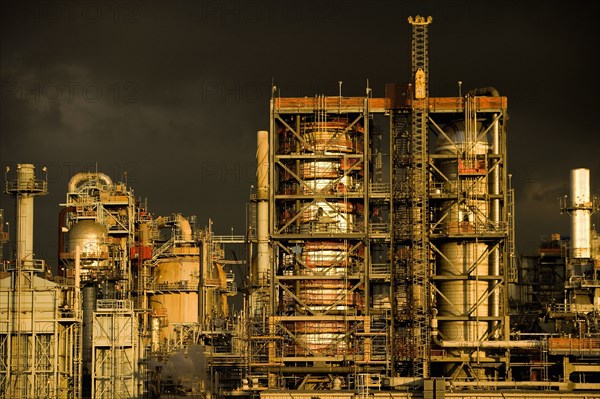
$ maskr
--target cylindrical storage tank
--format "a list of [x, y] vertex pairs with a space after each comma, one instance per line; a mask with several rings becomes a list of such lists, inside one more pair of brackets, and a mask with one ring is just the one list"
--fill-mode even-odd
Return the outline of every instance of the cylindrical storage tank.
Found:
[[166, 258], [160, 261], [152, 271], [152, 275], [155, 281], [155, 291], [161, 293], [152, 295], [149, 302], [153, 312], [164, 317], [163, 327], [160, 333], [161, 342], [172, 336], [174, 324], [185, 323], [198, 323], [198, 304], [199, 266], [200, 257], [196, 256], [188, 256], [179, 258]]
[[450, 123], [444, 126], [443, 130], [447, 136], [440, 135], [436, 144], [436, 153], [441, 154], [455, 154], [465, 152], [475, 155], [479, 155], [486, 154], [490, 148], [487, 136], [482, 135], [485, 129], [484, 123], [477, 121], [476, 132], [467, 133], [465, 130], [465, 120], [458, 120]]
[[571, 170], [571, 189], [572, 209], [571, 220], [572, 224], [571, 229], [571, 258], [588, 259], [591, 257], [591, 210], [590, 185], [590, 173], [589, 169], [580, 168]]
[[[288, 125], [293, 127], [295, 134], [288, 127], [281, 127], [277, 134], [278, 155], [296, 154], [297, 157], [282, 157], [283, 168], [280, 164], [275, 168], [276, 194], [292, 196], [277, 202], [276, 226], [285, 227], [285, 232], [305, 236], [287, 251], [280, 251], [278, 273], [287, 276], [310, 276], [283, 280], [286, 286], [278, 297], [279, 313], [301, 317], [304, 321], [286, 321], [285, 326], [295, 337], [287, 344], [283, 344], [284, 356], [294, 356], [339, 357], [338, 362], [350, 353], [348, 332], [355, 328], [357, 321], [322, 321], [318, 314], [357, 314], [363, 302], [359, 292], [344, 277], [355, 273], [364, 263], [364, 254], [355, 240], [336, 240], [336, 234], [354, 233], [364, 231], [363, 199], [353, 194], [363, 189], [365, 129], [356, 121], [329, 115], [316, 115], [288, 121]], [[329, 237], [319, 241], [318, 236]], [[313, 312], [318, 315], [313, 322]], [[327, 276], [323, 279], [313, 278]]]
[[[488, 291], [489, 285], [487, 280], [477, 280], [476, 276], [487, 276], [489, 268], [488, 264], [487, 245], [483, 243], [465, 242], [440, 244], [440, 251], [445, 256], [438, 256], [437, 274], [443, 276], [456, 276], [458, 280], [441, 281], [438, 286], [444, 297], [440, 294], [437, 300], [439, 316], [461, 317], [466, 316], [474, 318], [478, 316], [484, 317], [489, 315], [488, 302]], [[488, 322], [484, 321], [468, 320], [470, 321], [439, 321], [439, 329], [446, 340], [475, 341], [483, 339], [488, 329]], [[469, 275], [469, 279], [458, 279]]]
[[295, 254], [283, 254], [281, 262], [284, 269], [284, 274], [310, 275], [321, 276], [342, 276], [351, 274], [356, 271], [362, 253], [359, 247], [351, 254], [349, 252], [349, 243], [325, 241], [310, 241], [298, 247], [299, 251]]
[[353, 232], [360, 230], [361, 226], [356, 223], [357, 220], [356, 215], [358, 211], [351, 202], [316, 201], [309, 206], [303, 209], [301, 216], [297, 219], [300, 224], [300, 232], [323, 232], [342, 233]]
[[[343, 280], [304, 280], [298, 283], [297, 292], [297, 298], [312, 311], [327, 311], [331, 314], [331, 311], [345, 311], [356, 306], [356, 297], [355, 293], [351, 291], [351, 285]], [[285, 304], [289, 306], [296, 304], [296, 299], [291, 297], [285, 292], [283, 298]], [[289, 286], [290, 291], [294, 290], [294, 286]], [[303, 312], [307, 309], [301, 309]]]
[[296, 336], [295, 344], [287, 347], [286, 355], [306, 356], [310, 355], [325, 356], [335, 356], [347, 354], [350, 346], [346, 338], [347, 324], [341, 321], [303, 321], [301, 322], [292, 322], [286, 323], [286, 327]]
[[[488, 153], [490, 149], [486, 135], [481, 135], [484, 131], [484, 126], [482, 122], [477, 122], [476, 127], [476, 131], [467, 133], [465, 130], [465, 121], [454, 121], [445, 126], [443, 129], [447, 136], [440, 135], [436, 144], [436, 154], [461, 155], [461, 159], [443, 159], [438, 161], [436, 166], [446, 178], [439, 179], [444, 191], [451, 193], [458, 193], [467, 191], [472, 195], [486, 195], [488, 187], [485, 160], [477, 157]], [[467, 173], [482, 176], [480, 177], [458, 179], [460, 173]]]
[[[436, 145], [436, 153], [453, 157], [436, 159], [436, 166], [442, 175], [436, 181], [435, 189], [441, 189], [441, 193], [456, 195], [456, 198], [442, 203], [435, 217], [436, 233], [457, 237], [463, 235], [474, 237], [494, 227], [490, 223], [488, 166], [486, 162], [486, 156], [491, 150], [489, 133], [485, 133], [485, 126], [482, 121], [468, 120], [450, 122], [443, 129], [446, 135], [440, 135]], [[490, 272], [488, 245], [473, 239], [466, 240], [455, 237], [455, 241], [446, 241], [440, 244], [436, 270], [436, 275], [447, 277], [437, 281], [438, 295], [436, 300], [440, 319], [438, 325], [442, 339], [453, 341], [477, 341], [487, 339], [490, 322], [477, 320], [477, 317], [490, 317], [490, 279], [477, 280], [477, 276], [488, 276]], [[458, 349], [453, 351], [455, 355], [466, 355], [466, 350]], [[485, 355], [483, 352], [469, 352], [471, 356]], [[454, 366], [449, 364], [448, 371]]]
[[306, 195], [313, 194], [331, 194], [338, 193], [340, 194], [355, 191], [357, 186], [356, 179], [352, 176], [346, 176], [336, 179], [313, 179], [311, 178], [303, 180], [303, 184], [295, 183], [295, 185], [299, 185], [299, 192]]
[[348, 248], [347, 244], [341, 243], [322, 241], [324, 242], [310, 242], [304, 245], [301, 257], [302, 262], [306, 265], [311, 274], [320, 275], [344, 275], [352, 272], [351, 268], [355, 263], [355, 259], [348, 254]]
[[303, 179], [329, 179], [338, 177], [340, 174], [340, 160], [335, 160], [333, 161], [307, 161], [300, 164], [299, 176]]
[[69, 230], [68, 251], [74, 256], [78, 246], [80, 253], [80, 277], [84, 281], [92, 277], [98, 277], [98, 274], [107, 273], [108, 264], [108, 254], [109, 250], [108, 243], [108, 231], [105, 226], [92, 220], [80, 220]]
[[301, 123], [300, 132], [302, 139], [309, 144], [309, 148], [305, 148], [304, 151], [317, 152], [323, 152], [328, 154], [343, 153], [362, 152], [362, 138], [360, 134], [364, 133], [362, 126], [356, 125], [352, 128], [347, 130], [348, 124], [348, 119], [336, 119], [338, 120], [318, 121], [314, 122], [310, 121]]
[[473, 200], [462, 202], [451, 201], [443, 203], [438, 219], [444, 218], [437, 226], [436, 232], [448, 234], [472, 234], [485, 231], [491, 227], [488, 215], [488, 202], [483, 200]]

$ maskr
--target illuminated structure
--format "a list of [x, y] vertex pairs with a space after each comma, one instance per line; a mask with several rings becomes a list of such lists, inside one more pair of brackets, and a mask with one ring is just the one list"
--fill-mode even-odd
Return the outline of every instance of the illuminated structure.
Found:
[[[572, 170], [572, 190], [561, 206], [572, 218], [571, 240], [554, 235], [535, 256], [524, 257], [519, 268], [515, 257], [513, 196], [507, 173], [507, 99], [492, 88], [475, 89], [457, 97], [429, 96], [428, 37], [429, 18], [408, 18], [413, 30], [411, 84], [386, 86], [386, 97], [374, 98], [369, 87], [364, 97], [342, 97], [337, 97], [271, 98], [270, 130], [257, 134], [257, 185], [248, 214], [247, 236], [215, 236], [210, 219], [207, 228], [198, 228], [195, 217], [176, 214], [154, 217], [126, 184], [98, 172], [73, 175], [60, 216], [59, 256], [61, 276], [52, 278], [44, 262], [33, 256], [33, 197], [46, 193], [46, 181], [36, 180], [33, 165], [18, 165], [16, 179], [6, 178], [6, 191], [17, 198], [16, 257], [2, 264], [0, 279], [0, 395], [9, 398], [136, 398], [168, 396], [282, 399], [463, 398], [595, 397], [600, 390], [600, 239], [590, 220], [599, 203], [590, 193], [589, 169]], [[226, 259], [227, 246], [245, 246], [248, 261]], [[243, 293], [244, 311], [232, 312], [231, 297]], [[234, 275], [232, 266], [247, 264], [247, 274]], [[0, 214], [0, 246], [8, 242]]]
[[0, 281], [0, 396], [13, 399], [78, 397], [80, 384], [79, 352], [80, 348], [81, 321], [77, 305], [78, 299], [74, 286], [48, 280], [48, 269], [44, 260], [36, 259], [33, 250], [33, 224], [34, 197], [47, 194], [47, 180], [39, 180], [35, 174], [35, 167], [30, 164], [18, 164], [16, 170], [16, 175], [13, 180], [7, 168], [5, 191], [16, 198], [16, 257], [3, 263], [2, 277]]
[[[271, 101], [270, 132], [258, 132], [258, 164], [256, 261], [250, 270], [252, 287], [249, 315], [251, 319], [248, 384], [243, 388], [264, 398], [303, 397], [307, 395], [373, 395], [373, 391], [389, 390], [381, 395], [442, 397], [446, 390], [513, 388], [515, 397], [529, 397], [518, 389], [592, 390], [600, 388], [598, 376], [585, 374], [597, 366], [587, 360], [577, 365], [570, 364], [569, 356], [598, 356], [598, 337], [564, 341], [533, 331], [511, 331], [509, 312], [509, 283], [516, 283], [518, 274], [515, 252], [513, 195], [506, 170], [507, 100], [491, 87], [472, 90], [458, 97], [430, 97], [428, 87], [428, 28], [432, 18], [408, 18], [412, 28], [412, 82], [409, 86], [387, 85], [385, 98], [373, 98], [368, 87], [366, 97], [342, 97], [337, 97], [285, 98], [275, 95]], [[577, 273], [572, 299], [591, 289], [590, 248], [589, 193], [579, 184], [569, 211], [574, 213], [573, 261], [567, 275]], [[574, 372], [584, 373], [576, 384], [563, 380]], [[579, 350], [568, 352], [563, 345], [575, 345]]]

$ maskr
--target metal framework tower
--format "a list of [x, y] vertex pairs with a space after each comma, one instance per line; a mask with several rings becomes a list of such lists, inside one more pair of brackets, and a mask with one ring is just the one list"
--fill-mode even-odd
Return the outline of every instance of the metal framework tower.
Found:
[[407, 20], [412, 26], [412, 75], [414, 79], [414, 87], [415, 101], [412, 108], [410, 141], [411, 145], [410, 170], [409, 175], [410, 197], [409, 202], [412, 230], [409, 245], [409, 263], [410, 277], [412, 281], [412, 300], [410, 306], [410, 312], [413, 325], [411, 330], [412, 334], [413, 360], [413, 376], [419, 378], [427, 378], [429, 374], [429, 292], [428, 279], [430, 267], [429, 263], [428, 220], [429, 213], [428, 198], [428, 100], [428, 25], [433, 21], [431, 17], [425, 18], [418, 16]]
[[[483, 380], [492, 381], [510, 378], [510, 367], [507, 361], [511, 346], [509, 333], [507, 287], [510, 242], [509, 225], [509, 195], [506, 167], [506, 97], [500, 97], [494, 88], [470, 91], [466, 97], [446, 100], [457, 101], [455, 110], [439, 110], [440, 106], [430, 106], [429, 124], [432, 136], [436, 136], [435, 150], [430, 154], [430, 192], [429, 199], [432, 218], [429, 224], [430, 246], [436, 260], [431, 276], [433, 341], [432, 364], [436, 364], [436, 374], [447, 376], [458, 383]], [[440, 104], [447, 99], [435, 99]]]
[[[392, 104], [391, 130], [392, 134], [394, 284], [395, 355], [394, 362], [396, 371], [420, 379], [443, 375], [456, 379], [495, 379], [505, 377], [493, 363], [506, 361], [505, 353], [509, 344], [494, 343], [495, 351], [480, 351], [475, 349], [489, 340], [509, 340], [506, 276], [509, 257], [509, 196], [505, 164], [506, 160], [506, 100], [492, 88], [477, 89], [463, 98], [428, 98], [428, 27], [432, 18], [408, 18], [412, 28], [412, 64], [413, 84], [408, 87], [405, 104]], [[464, 349], [452, 348], [458, 341], [473, 341]]]
[[394, 270], [394, 296], [396, 308], [394, 319], [396, 326], [396, 344], [395, 361], [397, 370], [401, 373], [407, 373], [418, 379], [429, 377], [429, 363], [430, 333], [429, 327], [430, 303], [429, 280], [430, 271], [429, 218], [428, 114], [428, 25], [433, 21], [431, 17], [425, 18], [418, 16], [407, 20], [412, 26], [412, 84], [407, 91], [407, 102], [401, 106], [394, 106], [391, 114], [393, 193]]
[[[125, 397], [138, 394], [140, 373], [139, 356], [137, 341], [137, 328], [131, 296], [133, 285], [130, 248], [134, 246], [136, 205], [132, 190], [122, 183], [114, 183], [108, 175], [97, 173], [76, 173], [69, 182], [66, 202], [61, 222], [68, 233], [68, 242], [65, 247], [64, 236], [60, 237], [60, 256], [68, 278], [75, 276], [81, 289], [82, 307], [82, 394], [94, 398]], [[135, 335], [128, 339], [130, 333]]]
[[80, 374], [79, 329], [81, 321], [76, 311], [77, 298], [72, 285], [62, 286], [45, 278], [49, 268], [42, 259], [35, 259], [33, 248], [33, 223], [34, 197], [47, 194], [47, 180], [36, 179], [34, 166], [30, 164], [18, 164], [15, 180], [9, 180], [7, 168], [6, 192], [15, 196], [17, 204], [17, 237], [16, 258], [2, 264], [2, 272], [9, 272], [0, 279], [0, 396], [8, 398], [79, 398]]
[[[380, 377], [390, 374], [391, 305], [389, 301], [390, 283], [390, 227], [386, 216], [389, 212], [390, 184], [383, 182], [382, 173], [373, 174], [372, 169], [377, 162], [372, 147], [371, 119], [374, 114], [385, 112], [385, 100], [366, 97], [319, 97], [312, 98], [273, 98], [271, 106], [271, 128], [268, 164], [270, 173], [268, 189], [270, 252], [270, 268], [260, 273], [263, 268], [259, 263], [254, 281], [255, 305], [269, 303], [265, 310], [253, 309], [255, 324], [259, 325], [251, 335], [251, 376], [258, 386], [274, 388], [307, 389], [354, 389], [362, 391], [370, 386], [379, 385]], [[260, 300], [268, 287], [268, 301]], [[264, 153], [259, 144], [259, 157]], [[259, 246], [261, 228], [259, 219]]]

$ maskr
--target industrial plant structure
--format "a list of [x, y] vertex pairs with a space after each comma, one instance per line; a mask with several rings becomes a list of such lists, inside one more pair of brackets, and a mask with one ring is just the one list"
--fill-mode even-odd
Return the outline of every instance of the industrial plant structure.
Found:
[[[154, 216], [144, 201], [135, 198], [132, 188], [100, 172], [78, 173], [71, 178], [59, 220], [58, 276], [33, 255], [33, 199], [47, 192], [47, 180], [36, 178], [34, 165], [21, 164], [6, 174], [6, 192], [15, 197], [17, 207], [16, 252], [3, 262], [0, 284], [0, 396], [8, 398], [96, 398], [237, 397], [269, 399], [416, 398], [465, 398], [600, 397], [600, 237], [590, 222], [600, 204], [590, 191], [590, 170], [578, 169], [571, 171], [572, 190], [560, 207], [573, 219], [570, 241], [555, 234], [536, 254], [518, 259], [515, 248], [513, 194], [507, 171], [507, 99], [490, 87], [472, 90], [454, 97], [429, 97], [428, 30], [432, 18], [408, 18], [412, 28], [412, 77], [410, 85], [387, 84], [385, 97], [375, 98], [368, 86], [364, 97], [346, 97], [339, 95], [291, 98], [272, 96], [269, 130], [257, 134], [257, 186], [250, 200], [246, 235], [214, 235], [211, 223], [200, 229], [195, 217], [178, 214]], [[240, 246], [246, 259], [226, 257], [229, 246]], [[0, 248], [9, 241], [0, 210]], [[234, 295], [243, 305], [236, 312], [231, 309]]]

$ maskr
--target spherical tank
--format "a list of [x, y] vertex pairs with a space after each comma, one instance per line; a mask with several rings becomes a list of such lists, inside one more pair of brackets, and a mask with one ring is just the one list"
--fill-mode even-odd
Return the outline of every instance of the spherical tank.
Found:
[[82, 269], [107, 266], [108, 250], [108, 246], [107, 242], [108, 236], [108, 231], [106, 227], [92, 220], [80, 220], [70, 229], [69, 233], [68, 250], [71, 254], [75, 253], [77, 246], [79, 249]]

